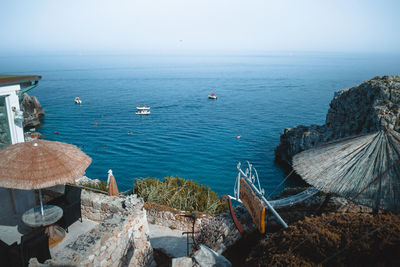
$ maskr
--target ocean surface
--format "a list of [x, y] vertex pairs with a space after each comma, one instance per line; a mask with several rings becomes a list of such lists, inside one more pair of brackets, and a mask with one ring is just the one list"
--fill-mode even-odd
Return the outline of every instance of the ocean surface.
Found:
[[[43, 75], [42, 81], [29, 94], [37, 96], [46, 113], [42, 126], [39, 130], [45, 139], [71, 143], [79, 147], [93, 159], [86, 173], [88, 177], [106, 180], [108, 169], [113, 169], [120, 191], [131, 189], [135, 179], [142, 177], [154, 177], [177, 176], [198, 181], [209, 186], [220, 194], [233, 194], [234, 181], [237, 174], [236, 165], [247, 160], [254, 164], [259, 174], [262, 187], [271, 193], [286, 175], [274, 162], [274, 149], [278, 144], [283, 129], [297, 125], [323, 124], [335, 91], [358, 84], [377, 75], [400, 74], [400, 55], [376, 55], [333, 53], [246, 53], [225, 54], [211, 53], [191, 54], [91, 55], [63, 54], [24, 56], [0, 56], [0, 73]], [[135, 115], [137, 104], [151, 106], [151, 116]], [[218, 94], [218, 100], [211, 100], [206, 97], [211, 92]], [[83, 105], [76, 105], [73, 100], [78, 95], [83, 101]], [[282, 186], [293, 186], [296, 182], [290, 180]]]

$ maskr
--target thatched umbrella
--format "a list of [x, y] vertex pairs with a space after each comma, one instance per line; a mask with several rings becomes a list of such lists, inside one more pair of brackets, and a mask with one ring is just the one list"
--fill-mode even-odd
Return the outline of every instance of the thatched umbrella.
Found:
[[295, 155], [293, 159], [293, 168], [303, 179], [321, 191], [336, 193], [348, 199], [354, 199], [355, 202], [372, 207], [375, 209], [384, 209], [395, 212], [400, 212], [400, 134], [392, 130], [382, 130], [376, 133], [353, 137], [343, 139], [322, 145]]
[[[6, 147], [0, 151], [0, 187], [29, 190], [34, 189], [39, 189], [39, 194], [41, 201], [41, 194], [40, 189], [43, 188], [65, 183], [72, 182], [77, 178], [82, 177], [91, 162], [91, 158], [84, 153], [77, 147], [73, 145], [54, 141], [36, 140], [34, 141], [14, 144]], [[42, 213], [43, 216], [43, 209], [41, 209]]]
[[108, 178], [107, 182], [108, 188], [108, 195], [111, 196], [119, 196], [118, 188], [116, 183], [115, 176], [114, 178], [111, 168], [108, 172]]

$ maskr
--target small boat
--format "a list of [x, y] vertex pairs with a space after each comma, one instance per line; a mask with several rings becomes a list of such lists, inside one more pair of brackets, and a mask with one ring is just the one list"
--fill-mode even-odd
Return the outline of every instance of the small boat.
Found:
[[82, 104], [82, 100], [78, 97], [77, 98], [76, 96], [74, 100], [76, 104]]
[[210, 93], [212, 94], [208, 95], [208, 98], [211, 99], [217, 99], [217, 97], [215, 93]]
[[146, 106], [147, 105], [141, 106], [139, 105], [135, 108], [137, 108], [136, 114], [141, 115], [146, 115], [150, 114], [150, 107]]

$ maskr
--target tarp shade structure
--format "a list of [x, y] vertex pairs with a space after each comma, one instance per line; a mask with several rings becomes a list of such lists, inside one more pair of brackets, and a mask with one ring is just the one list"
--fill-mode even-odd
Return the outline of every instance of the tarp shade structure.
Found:
[[400, 208], [400, 134], [392, 130], [382, 130], [375, 133], [352, 137], [331, 142], [300, 153], [294, 156], [293, 161], [293, 168], [304, 180], [318, 189], [325, 192], [329, 192], [338, 194], [348, 199], [354, 199], [355, 202], [377, 209], [382, 209], [398, 213]]

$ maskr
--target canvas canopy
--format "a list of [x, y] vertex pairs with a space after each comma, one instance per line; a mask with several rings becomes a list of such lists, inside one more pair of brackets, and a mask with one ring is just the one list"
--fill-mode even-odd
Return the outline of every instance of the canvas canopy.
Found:
[[394, 212], [400, 212], [400, 134], [393, 130], [382, 130], [375, 133], [352, 137], [328, 143], [300, 153], [294, 156], [293, 161], [293, 168], [305, 181], [322, 191], [327, 192], [336, 193], [348, 199], [353, 199], [357, 203], [369, 206], [375, 209], [383, 209]]

